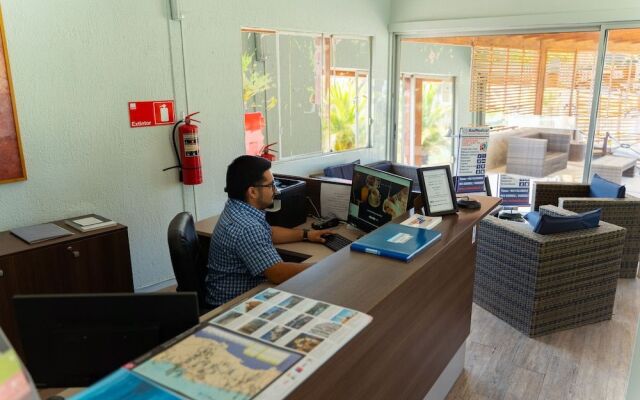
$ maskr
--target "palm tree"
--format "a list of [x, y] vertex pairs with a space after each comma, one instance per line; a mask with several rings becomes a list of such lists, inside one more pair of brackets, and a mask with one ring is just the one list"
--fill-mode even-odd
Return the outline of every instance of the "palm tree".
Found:
[[[355, 147], [355, 139], [356, 117], [359, 117], [358, 126], [365, 126], [366, 120], [365, 113], [360, 112], [356, 116], [356, 103], [354, 100], [356, 91], [354, 82], [350, 81], [347, 83], [332, 83], [329, 94], [330, 100], [329, 131], [326, 133], [330, 135], [336, 134], [335, 147], [334, 151], [341, 151], [351, 149]], [[360, 96], [358, 104], [358, 110], [366, 110], [366, 97]]]

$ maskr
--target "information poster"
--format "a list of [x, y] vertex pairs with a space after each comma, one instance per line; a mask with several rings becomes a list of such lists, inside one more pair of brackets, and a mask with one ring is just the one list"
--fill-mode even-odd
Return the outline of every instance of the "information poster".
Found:
[[529, 198], [530, 188], [530, 179], [520, 177], [513, 175], [501, 174], [499, 180], [499, 197], [502, 198], [502, 205], [508, 207], [529, 206], [530, 204]]
[[486, 169], [486, 162], [489, 133], [489, 127], [460, 128], [459, 147], [457, 170], [456, 193], [472, 193], [485, 191], [484, 184], [484, 180]]

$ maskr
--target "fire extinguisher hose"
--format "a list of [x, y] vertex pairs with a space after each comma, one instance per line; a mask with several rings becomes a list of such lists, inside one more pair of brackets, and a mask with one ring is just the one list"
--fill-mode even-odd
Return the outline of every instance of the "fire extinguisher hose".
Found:
[[182, 167], [178, 149], [176, 141], [176, 130], [179, 125], [184, 120], [180, 120], [174, 124], [171, 137], [174, 150], [177, 161], [178, 164], [174, 166], [165, 168], [161, 171], [166, 171], [171, 169], [178, 168], [180, 169], [179, 174], [180, 172], [180, 181], [182, 181]]

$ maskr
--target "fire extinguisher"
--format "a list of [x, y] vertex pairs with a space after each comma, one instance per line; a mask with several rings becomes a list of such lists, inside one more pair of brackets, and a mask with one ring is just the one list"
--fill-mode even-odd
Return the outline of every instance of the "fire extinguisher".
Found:
[[273, 146], [278, 143], [276, 142], [269, 144], [262, 147], [259, 152], [260, 157], [264, 158], [270, 161], [274, 161], [276, 156], [271, 152], [276, 153], [278, 152], [270, 147]]
[[[198, 126], [192, 123], [201, 121], [191, 118], [200, 112], [196, 112], [186, 116], [184, 119], [179, 121], [174, 125], [172, 133], [172, 140], [178, 164], [178, 165], [163, 169], [163, 171], [175, 168], [179, 168], [179, 180], [186, 185], [196, 185], [202, 183], [202, 175], [200, 153], [198, 133]], [[178, 139], [179, 147], [176, 143], [176, 128], [178, 131]]]

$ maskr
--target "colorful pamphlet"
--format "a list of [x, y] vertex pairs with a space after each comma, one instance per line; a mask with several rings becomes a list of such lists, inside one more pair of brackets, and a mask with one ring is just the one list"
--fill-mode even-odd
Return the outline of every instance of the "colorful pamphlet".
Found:
[[442, 220], [442, 216], [427, 216], [420, 214], [415, 213], [400, 224], [404, 225], [409, 226], [417, 228], [428, 229], [432, 229], [436, 227]]
[[0, 329], [0, 399], [25, 400], [34, 400], [39, 398], [36, 390], [28, 374], [22, 365], [18, 356]]

